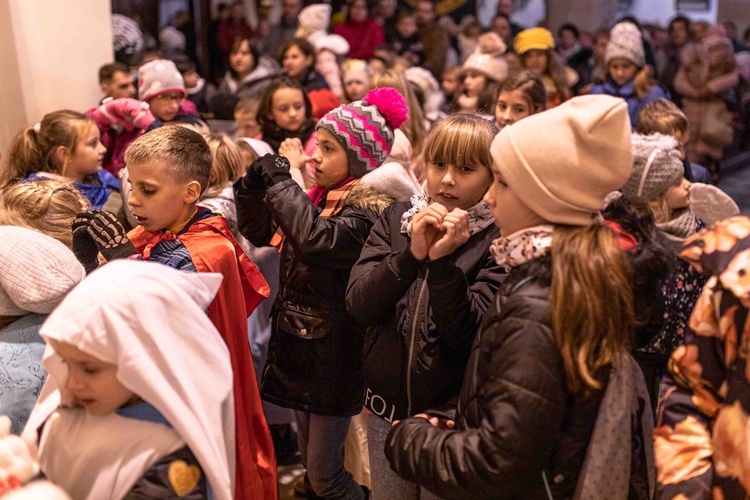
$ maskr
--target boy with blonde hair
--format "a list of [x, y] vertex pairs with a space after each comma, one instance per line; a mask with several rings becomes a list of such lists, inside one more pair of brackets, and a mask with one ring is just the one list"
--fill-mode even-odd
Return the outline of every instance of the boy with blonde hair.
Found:
[[[208, 309], [208, 315], [221, 334], [230, 352], [234, 377], [237, 461], [236, 480], [236, 498], [276, 498], [276, 467], [272, 441], [263, 412], [248, 341], [247, 318], [256, 306], [270, 294], [267, 283], [252, 261], [246, 256], [232, 235], [225, 219], [196, 203], [209, 184], [212, 156], [209, 146], [198, 133], [181, 126], [166, 126], [144, 134], [129, 147], [125, 155], [132, 192], [128, 201], [139, 227], [127, 234], [110, 213], [98, 211], [80, 213], [73, 225], [75, 246], [80, 260], [85, 261], [100, 252], [106, 260], [121, 258], [140, 258], [157, 262], [185, 271], [221, 273], [224, 278], [221, 288]], [[177, 310], [165, 314], [180, 314]]]

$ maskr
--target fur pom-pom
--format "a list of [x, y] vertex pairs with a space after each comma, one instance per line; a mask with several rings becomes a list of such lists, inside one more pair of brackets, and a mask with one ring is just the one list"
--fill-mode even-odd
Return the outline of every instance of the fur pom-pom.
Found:
[[377, 88], [369, 91], [362, 100], [372, 105], [376, 106], [383, 115], [388, 123], [394, 130], [400, 128], [403, 123], [408, 119], [408, 109], [405, 97], [394, 88], [387, 87], [385, 88]]
[[479, 38], [477, 49], [478, 53], [490, 55], [494, 57], [498, 57], [502, 55], [506, 52], [507, 48], [506, 44], [503, 41], [496, 33], [491, 32], [483, 34]]

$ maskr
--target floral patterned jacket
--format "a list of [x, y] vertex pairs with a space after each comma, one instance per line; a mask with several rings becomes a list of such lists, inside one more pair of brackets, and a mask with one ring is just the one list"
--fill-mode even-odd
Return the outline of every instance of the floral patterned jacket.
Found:
[[676, 349], [669, 362], [670, 375], [662, 383], [657, 415], [654, 446], [657, 469], [657, 497], [689, 499], [708, 498], [746, 498], [750, 489], [750, 367], [747, 362], [750, 345], [750, 319], [747, 314], [750, 303], [750, 218], [738, 216], [717, 223], [687, 240], [680, 255], [699, 271], [712, 274], [694, 308], [685, 337], [685, 344]]

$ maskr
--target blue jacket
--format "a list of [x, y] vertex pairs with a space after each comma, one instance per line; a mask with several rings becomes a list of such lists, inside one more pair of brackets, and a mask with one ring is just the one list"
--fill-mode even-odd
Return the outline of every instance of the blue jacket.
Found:
[[641, 108], [647, 104], [655, 101], [660, 98], [665, 98], [670, 99], [669, 94], [659, 86], [655, 85], [648, 94], [641, 99], [638, 98], [634, 90], [634, 80], [630, 80], [620, 88], [609, 77], [603, 84], [596, 85], [591, 89], [591, 94], [604, 94], [622, 98], [626, 100], [628, 107], [628, 111], [631, 121], [632, 129], [635, 130], [637, 121], [637, 115]]

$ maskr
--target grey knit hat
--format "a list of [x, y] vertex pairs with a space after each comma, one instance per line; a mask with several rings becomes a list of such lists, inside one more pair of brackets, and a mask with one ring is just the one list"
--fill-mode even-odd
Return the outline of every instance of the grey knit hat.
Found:
[[664, 194], [668, 188], [684, 175], [684, 167], [679, 155], [677, 140], [672, 137], [660, 134], [644, 135], [634, 133], [631, 137], [633, 161], [633, 170], [628, 180], [622, 188], [622, 192], [626, 199], [635, 204], [642, 204], [652, 200]]
[[160, 59], [148, 63], [140, 67], [138, 71], [138, 90], [140, 99], [147, 102], [157, 95], [169, 92], [181, 93], [185, 96], [185, 88], [183, 79], [174, 62], [164, 59]]
[[623, 58], [633, 62], [637, 66], [641, 68], [645, 66], [645, 55], [642, 38], [642, 35], [637, 26], [629, 22], [621, 22], [614, 26], [610, 33], [610, 38], [606, 47], [605, 56], [605, 64], [609, 64], [612, 59], [619, 58]]
[[39, 232], [25, 228], [13, 226], [0, 226], [0, 316], [20, 316], [32, 312], [43, 314], [49, 314], [63, 299], [85, 276], [85, 271], [70, 249], [60, 242]]

